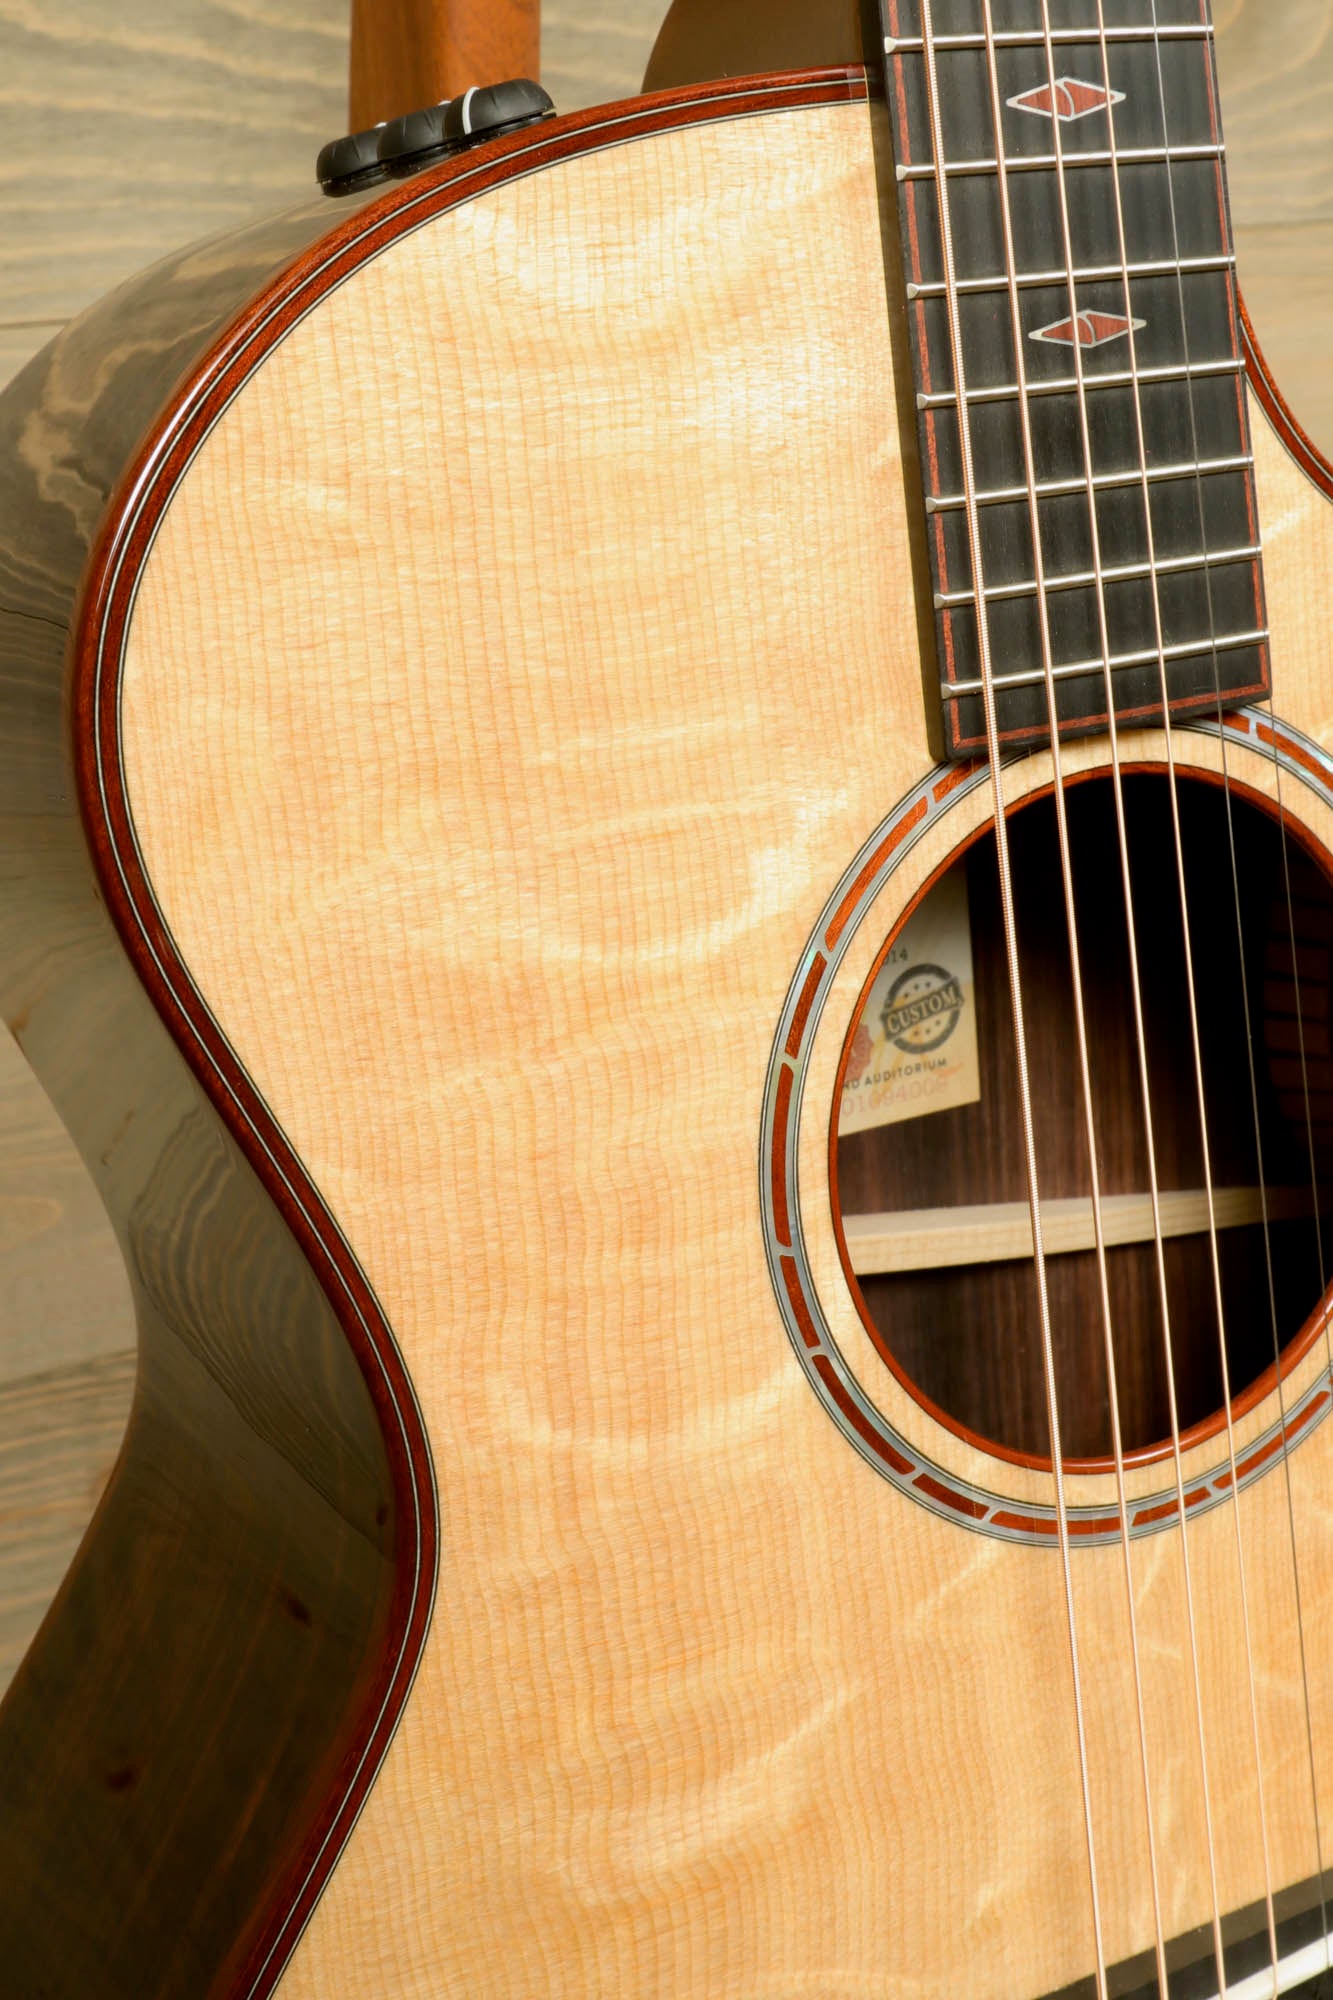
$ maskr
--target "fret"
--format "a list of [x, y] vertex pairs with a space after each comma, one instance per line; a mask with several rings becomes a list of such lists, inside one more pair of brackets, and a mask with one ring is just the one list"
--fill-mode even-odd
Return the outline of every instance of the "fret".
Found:
[[[1252, 631], [1191, 641], [1112, 656], [1109, 661], [1098, 658], [1057, 665], [1050, 670], [1055, 682], [1067, 682], [1079, 677], [1104, 676], [1108, 670], [1113, 674], [1137, 667], [1154, 667], [1162, 661], [1191, 658], [1267, 645], [1270, 635], [1266, 627]], [[1043, 668], [996, 673], [993, 678], [996, 690], [1044, 689], [1047, 670]], [[949, 699], [975, 698], [982, 694], [984, 685], [980, 678], [946, 684]]]
[[[1202, 569], [1220, 568], [1258, 559], [1263, 552], [1259, 544], [1212, 552], [1194, 552], [1187, 555], [1119, 566], [1102, 566], [1100, 580], [1105, 584], [1145, 579]], [[1097, 587], [1099, 573], [1091, 569], [1045, 577], [1046, 594], [1068, 590]], [[1012, 584], [989, 587], [983, 592], [986, 603], [1018, 600], [1038, 595], [1034, 578]], [[935, 594], [936, 610], [952, 609], [973, 604], [976, 594], [972, 589]]]
[[[1216, 160], [1225, 158], [1222, 144], [1209, 144], [1122, 148], [1114, 154], [1109, 150], [1065, 154], [1061, 163], [1054, 154], [1025, 155], [1005, 158], [1005, 170], [1008, 175], [1037, 171], [1055, 172], [1062, 166], [1066, 170], [1085, 168]], [[993, 157], [945, 161], [942, 168], [948, 176], [996, 175], [999, 169], [997, 159]], [[937, 168], [932, 164], [898, 165], [895, 172], [900, 182], [935, 181]]]
[[929, 0], [936, 31], [926, 36], [922, 0], [883, 0], [888, 90], [940, 685], [935, 744], [951, 757], [987, 753], [981, 669], [992, 672], [1001, 740], [1014, 746], [1108, 726], [1108, 699], [1128, 725], [1159, 722], [1164, 702], [1182, 716], [1264, 694], [1269, 677], [1260, 544], [1210, 25], [1197, 0], [1140, 0], [1105, 0], [1092, 24], [1067, 11], [1048, 37], [1045, 0]]
[[[955, 295], [974, 295], [998, 291], [1008, 291], [1011, 280], [1021, 289], [1036, 287], [1056, 287], [1067, 284], [1071, 275], [1075, 283], [1105, 282], [1193, 273], [1234, 270], [1236, 261], [1234, 254], [1083, 268], [1076, 269], [1072, 274], [1060, 269], [1035, 272], [1023, 272], [958, 280], [954, 287]], [[948, 286], [942, 283], [907, 284], [908, 300], [947, 296]]]
[[[1084, 387], [1088, 391], [1133, 387], [1135, 383], [1150, 385], [1244, 374], [1246, 367], [1244, 360], [1226, 359], [1220, 361], [1138, 369], [1136, 373], [1127, 370], [1085, 376]], [[969, 388], [966, 399], [968, 406], [1018, 400], [1020, 393], [1018, 384], [1004, 384], [982, 388]], [[1074, 377], [1028, 380], [1027, 398], [1077, 394], [1079, 385]], [[959, 403], [956, 393], [950, 390], [927, 395], [919, 394], [916, 399], [918, 411], [953, 409]]]
[[[1171, 481], [1194, 480], [1212, 474], [1253, 470], [1253, 455], [1248, 454], [1158, 467], [1148, 466], [1146, 473], [1137, 466], [1116, 472], [1095, 473], [1091, 484], [1097, 492], [1139, 486], [1145, 481], [1150, 485]], [[979, 505], [990, 506], [1027, 501], [1030, 491], [1034, 491], [1039, 499], [1087, 492], [1087, 475], [1072, 475], [1066, 479], [1035, 482], [1032, 488], [1025, 483], [1006, 488], [981, 491], [974, 496]], [[941, 513], [966, 507], [966, 494], [949, 494], [941, 496], [926, 496], [927, 514]]]
[[[1213, 28], [1197, 23], [1175, 25], [1161, 25], [1155, 30], [1142, 26], [1106, 27], [1105, 37], [1108, 44], [1127, 43], [1150, 44], [1154, 41], [1200, 41], [1212, 39]], [[1044, 33], [1024, 30], [997, 30], [993, 38], [997, 49], [1027, 48], [1044, 51], [1046, 45]], [[1081, 28], [1051, 29], [1050, 42], [1055, 47], [1072, 45], [1096, 50], [1101, 34], [1096, 26]], [[970, 49], [985, 50], [987, 40], [982, 33], [937, 35], [934, 43], [938, 50]], [[885, 55], [924, 51], [924, 42], [921, 37], [889, 37], [884, 41]]]

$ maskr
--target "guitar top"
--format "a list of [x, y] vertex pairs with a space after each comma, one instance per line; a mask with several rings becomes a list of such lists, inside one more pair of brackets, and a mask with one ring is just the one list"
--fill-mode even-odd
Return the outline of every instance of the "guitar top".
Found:
[[140, 1387], [123, 1457], [77, 1562], [0, 1712], [0, 1894], [8, 1991], [63, 2000], [524, 2000], [628, 1995], [705, 2000], [1088, 2000], [1308, 1991], [1329, 1962], [1325, 1852], [1333, 1825], [1333, 1359], [1327, 1327], [1333, 1120], [1333, 476], [1293, 425], [1248, 336], [1236, 287], [1210, 19], [1196, 0], [887, 0], [875, 62], [740, 78], [475, 137], [463, 102], [409, 154], [337, 154], [333, 197], [162, 267], [67, 331], [0, 401], [0, 993], [118, 1228], [140, 1315]]

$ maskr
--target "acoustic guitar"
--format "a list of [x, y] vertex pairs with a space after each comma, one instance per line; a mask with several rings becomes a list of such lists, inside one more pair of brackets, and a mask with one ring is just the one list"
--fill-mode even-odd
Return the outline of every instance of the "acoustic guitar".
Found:
[[1284, 411], [1238, 310], [1210, 23], [1202, 0], [886, 0], [873, 62], [728, 79], [552, 121], [533, 92], [475, 98], [326, 161], [329, 196], [157, 268], [62, 335], [0, 400], [0, 787], [4, 1013], [77, 1139], [121, 1238], [138, 1308], [142, 1366], [125, 1450], [85, 1545], [0, 1714], [0, 1965], [15, 2000], [536, 2000], [1031, 2000], [1311, 1992], [1328, 1965], [1333, 1821], [1333, 1351], [1328, 1328], [1333, 1154], [1333, 475]]

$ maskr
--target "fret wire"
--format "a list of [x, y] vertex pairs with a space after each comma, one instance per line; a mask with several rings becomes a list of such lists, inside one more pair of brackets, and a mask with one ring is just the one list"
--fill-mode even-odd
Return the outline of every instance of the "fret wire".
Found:
[[[1102, 569], [1101, 578], [1108, 582], [1132, 581], [1168, 574], [1181, 574], [1213, 567], [1225, 567], [1259, 559], [1263, 552], [1259, 544], [1227, 550], [1200, 553]], [[1048, 593], [1096, 586], [1097, 573], [1087, 571], [1046, 577], [1044, 588]], [[984, 601], [1012, 601], [1035, 596], [1037, 589], [1035, 578], [1009, 585], [987, 587]], [[965, 590], [935, 595], [935, 609], [940, 610], [962, 607], [975, 602], [975, 591]]]
[[[1236, 263], [1235, 255], [1219, 255], [1205, 257], [1161, 260], [1125, 265], [1088, 267], [1070, 272], [1064, 270], [1014, 273], [1013, 280], [1020, 288], [1053, 288], [1069, 283], [1122, 282], [1126, 276], [1132, 280], [1179, 273], [1192, 274], [1232, 270]], [[955, 280], [955, 294], [981, 294], [1009, 288], [1010, 275]], [[944, 297], [949, 289], [943, 281], [919, 284], [909, 283], [906, 290], [909, 300]]]
[[[1053, 154], [1024, 156], [1006, 160], [1006, 171], [1011, 174], [1020, 172], [1065, 170], [1074, 168], [1120, 166], [1128, 164], [1156, 164], [1224, 158], [1224, 147], [1220, 144], [1122, 149], [1114, 155], [1109, 150], [1067, 154], [1060, 160]], [[942, 171], [948, 176], [999, 173], [996, 159], [979, 159], [942, 162]], [[935, 180], [937, 171], [933, 165], [916, 164], [909, 166], [899, 165], [896, 170], [897, 180]]]
[[[1195, 478], [1204, 475], [1252, 469], [1254, 463], [1252, 455], [1242, 454], [1234, 457], [1149, 468], [1146, 477], [1152, 483]], [[1039, 497], [1052, 497], [1088, 491], [1086, 476], [1037, 483], [1036, 490]], [[1140, 484], [1144, 475], [1137, 468], [1120, 472], [1095, 474], [1092, 485], [1099, 491]], [[979, 504], [1006, 504], [1027, 499], [1029, 488], [1024, 486], [980, 492], [975, 497]], [[952, 510], [965, 504], [965, 495], [927, 496], [927, 513]]]
[[[1108, 666], [1113, 673], [1139, 666], [1156, 664], [1163, 660], [1206, 656], [1214, 652], [1235, 651], [1267, 643], [1270, 635], [1266, 627], [1229, 637], [1205, 638], [1123, 655], [1113, 655], [1108, 662], [1102, 655], [1090, 660], [1055, 666], [1050, 670], [1056, 681], [1105, 675]], [[1011, 673], [993, 673], [992, 682], [998, 692], [1032, 686], [1045, 686], [1046, 672], [1045, 668]], [[985, 683], [979, 679], [941, 684], [945, 700], [950, 702], [983, 694]]]
[[[1244, 374], [1246, 367], [1244, 360], [1227, 359], [1218, 362], [1183, 364], [1139, 370], [1136, 378], [1130, 371], [1117, 371], [1101, 375], [1085, 376], [1084, 384], [1086, 391], [1130, 387], [1136, 382], [1158, 384], [1197, 378]], [[1016, 400], [1021, 392], [1016, 383], [988, 388], [968, 389], [967, 400], [969, 406]], [[1028, 398], [1077, 393], [1078, 384], [1073, 377], [1039, 381], [1029, 379], [1025, 387]], [[928, 395], [917, 394], [917, 408], [922, 411], [956, 407], [957, 397], [951, 390]]]
[[[1104, 33], [1108, 42], [1152, 45], [1155, 40], [1207, 40], [1213, 37], [1212, 24], [1182, 24], [1173, 26], [1107, 28]], [[997, 47], [1045, 49], [1045, 39], [1042, 34], [1023, 30], [995, 31], [994, 42]], [[1095, 27], [1088, 29], [1052, 29], [1051, 40], [1055, 46], [1071, 45], [1097, 48], [1100, 33]], [[984, 34], [960, 34], [936, 36], [935, 45], [938, 50], [986, 48]], [[885, 54], [920, 52], [925, 47], [920, 37], [885, 37]]]

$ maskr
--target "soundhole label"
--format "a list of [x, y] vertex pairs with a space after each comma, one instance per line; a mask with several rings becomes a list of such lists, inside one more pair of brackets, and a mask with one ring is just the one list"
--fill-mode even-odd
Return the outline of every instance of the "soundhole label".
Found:
[[966, 880], [952, 874], [903, 925], [870, 991], [849, 1050], [839, 1106], [839, 1132], [846, 1133], [894, 1124], [976, 1101], [980, 1090], [970, 920]]
[[[1096, 1150], [1100, 1256], [1059, 841], [1050, 794], [1021, 798], [1008, 817], [1061, 1443], [1069, 1472], [1112, 1474], [1111, 1381], [1135, 1492], [1125, 1508], [1131, 1536], [1163, 1531], [1181, 1518], [1170, 1408], [1174, 1392], [1186, 1515], [1209, 1510], [1275, 1467], [1333, 1408], [1324, 1247], [1333, 1237], [1333, 1079], [1333, 885], [1328, 870], [1242, 779], [1256, 756], [1330, 803], [1333, 765], [1315, 745], [1253, 713], [1191, 729], [1225, 744], [1231, 784], [1180, 763], [1174, 812], [1166, 773], [1141, 766], [1123, 776], [1124, 847], [1109, 773], [1083, 769], [1065, 792]], [[850, 1444], [890, 1482], [938, 1515], [993, 1536], [1050, 1546], [1057, 1538], [1056, 1507], [1004, 1494], [1004, 1466], [1051, 1472], [1045, 1370], [993, 825], [976, 826], [989, 771], [981, 765], [936, 772], [893, 813], [835, 890], [792, 982], [769, 1067], [761, 1159], [763, 1229], [778, 1304], [807, 1379]], [[963, 1014], [958, 974], [905, 946], [937, 898], [963, 914], [980, 1087], [945, 1108], [862, 1124], [805, 1099], [810, 1054], [838, 973], [872, 906], [925, 833], [968, 798], [970, 834], [881, 948], [851, 1019], [828, 1024], [845, 1035], [838, 1098], [868, 1036], [907, 1057], [949, 1048]], [[811, 1118], [829, 1132], [833, 1207], [845, 1282], [885, 1378], [848, 1364], [814, 1283], [802, 1219], [798, 1138]], [[1112, 1480], [1106, 1504], [1069, 1508], [1070, 1535], [1079, 1546], [1119, 1540], [1121, 1515]], [[972, 1446], [970, 1478], [959, 1479], [930, 1450], [941, 1426]], [[1230, 1448], [1223, 1383], [1238, 1423], [1272, 1398], [1271, 1422]], [[920, 1423], [891, 1422], [880, 1406], [888, 1376], [919, 1406]], [[1132, 909], [1139, 970], [1136, 997], [1127, 909]]]
[[895, 980], [886, 998], [883, 1019], [886, 1036], [899, 1049], [909, 1055], [929, 1055], [942, 1047], [953, 1036], [965, 1003], [958, 978], [938, 966], [915, 966]]

